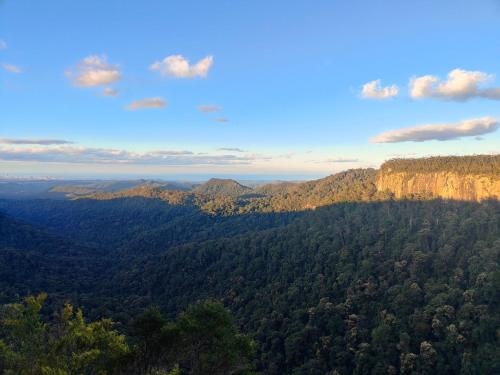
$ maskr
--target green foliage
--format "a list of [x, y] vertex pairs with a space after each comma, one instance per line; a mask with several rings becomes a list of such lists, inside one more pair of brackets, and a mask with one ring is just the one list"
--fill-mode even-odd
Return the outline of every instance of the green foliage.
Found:
[[[34, 368], [44, 374], [116, 372], [122, 374], [223, 374], [248, 372], [250, 354], [255, 351], [254, 368], [267, 374], [500, 374], [499, 348], [500, 307], [500, 205], [499, 201], [463, 202], [421, 199], [394, 201], [375, 189], [376, 170], [351, 170], [320, 180], [297, 184], [268, 185], [244, 192], [230, 182], [214, 182], [211, 197], [191, 191], [165, 193], [159, 186], [144, 186], [128, 192], [72, 201], [0, 201], [0, 208], [17, 219], [0, 215], [0, 302], [12, 302], [20, 295], [46, 290], [51, 297], [46, 302], [51, 308], [71, 299], [94, 319], [111, 315], [127, 335], [127, 344], [107, 319], [86, 324], [81, 313], [66, 306], [53, 321], [43, 307], [44, 295], [3, 308], [0, 332], [0, 365], [16, 374]], [[390, 161], [382, 167], [397, 171], [452, 171], [457, 173], [498, 174], [498, 157], [432, 158], [419, 161]], [[234, 314], [234, 323], [226, 308]]]
[[243, 206], [242, 211], [262, 211], [266, 212], [297, 211], [309, 209], [315, 209], [319, 207], [347, 201], [353, 202], [378, 200], [388, 198], [385, 194], [378, 193], [375, 183], [375, 179], [377, 171], [373, 169], [353, 169], [320, 179], [297, 184], [282, 184], [277, 186], [269, 185], [259, 187], [256, 191], [264, 193], [264, 197], [259, 197], [251, 199]]
[[244, 186], [233, 180], [223, 179], [212, 179], [205, 183], [196, 187], [190, 192], [165, 190], [160, 187], [152, 185], [141, 185], [134, 188], [116, 192], [101, 192], [79, 197], [97, 200], [109, 200], [136, 197], [161, 200], [171, 205], [184, 205], [192, 208], [196, 207], [211, 215], [232, 215], [253, 212], [270, 212], [299, 211], [344, 201], [367, 201], [387, 198], [386, 194], [378, 193], [375, 185], [376, 169], [353, 169], [321, 179], [302, 183], [286, 183], [274, 185], [265, 185], [254, 189]]
[[[496, 373], [499, 369], [496, 329], [500, 326], [498, 283], [498, 258], [500, 254], [500, 206], [498, 202], [469, 203], [434, 200], [426, 202], [399, 201], [375, 203], [339, 204], [313, 211], [285, 227], [224, 239], [185, 245], [161, 255], [144, 259], [137, 271], [143, 276], [141, 286], [135, 293], [129, 290], [128, 301], [146, 293], [166, 311], [175, 311], [200, 298], [212, 297], [223, 300], [234, 311], [236, 319], [246, 332], [252, 332], [259, 346], [258, 369], [270, 374], [337, 372], [341, 374], [401, 372], [408, 373], [459, 373], [467, 368], [470, 373]], [[121, 286], [140, 276], [129, 269], [115, 280]]]
[[123, 374], [178, 375], [185, 374], [202, 375], [238, 373], [243, 374], [250, 368], [249, 361], [255, 350], [254, 343], [247, 336], [239, 334], [233, 321], [227, 310], [219, 303], [207, 301], [192, 305], [174, 322], [167, 322], [157, 308], [150, 308], [134, 320], [131, 329], [131, 346], [125, 341], [125, 337], [114, 330], [112, 321], [107, 319], [86, 323], [81, 310], [74, 311], [72, 305], [66, 304], [51, 322], [42, 319], [41, 310], [48, 295], [42, 294], [35, 297], [26, 297], [22, 303], [2, 306], [1, 313], [0, 340], [0, 373], [8, 375], [22, 375]]
[[233, 180], [227, 179], [221, 179], [213, 178], [205, 183], [196, 187], [193, 191], [197, 194], [207, 197], [211, 199], [222, 196], [225, 197], [231, 197], [235, 198], [252, 192], [251, 188], [244, 186]]
[[384, 173], [396, 173], [400, 172], [411, 173], [425, 173], [448, 172], [453, 172], [462, 175], [471, 174], [491, 176], [500, 176], [500, 155], [475, 155], [473, 156], [446, 156], [411, 159], [393, 159], [386, 162], [381, 166], [380, 171]]
[[221, 304], [214, 302], [204, 302], [192, 305], [184, 312], [180, 316], [177, 322], [177, 326], [181, 339], [180, 351], [181, 364], [183, 368], [188, 368], [190, 373], [211, 375], [228, 373], [236, 368], [240, 373], [248, 369], [248, 361], [255, 349], [255, 345], [247, 336], [239, 334], [231, 317]]
[[189, 374], [210, 375], [236, 373], [244, 374], [250, 369], [249, 360], [255, 350], [255, 344], [247, 336], [239, 334], [233, 321], [227, 310], [217, 302], [206, 301], [191, 305], [185, 312], [181, 313], [176, 322], [167, 322], [157, 308], [150, 308], [133, 321], [131, 333], [135, 339], [132, 361], [126, 367], [134, 374], [142, 373], [153, 374]]
[[119, 361], [129, 351], [123, 336], [114, 331], [110, 320], [105, 320], [89, 323], [85, 323], [81, 310], [74, 312], [71, 305], [66, 305], [60, 313], [55, 323], [49, 324], [42, 319], [40, 312], [46, 297], [45, 293], [34, 297], [27, 297], [23, 303], [3, 306], [1, 320], [0, 370], [6, 374], [60, 375], [73, 374], [111, 374]]

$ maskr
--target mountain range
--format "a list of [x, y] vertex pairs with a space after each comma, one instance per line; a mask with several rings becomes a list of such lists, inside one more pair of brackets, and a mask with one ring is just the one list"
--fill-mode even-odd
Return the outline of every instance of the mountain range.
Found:
[[83, 308], [90, 318], [112, 317], [127, 335], [133, 317], [153, 304], [171, 319], [196, 301], [217, 300], [231, 312], [239, 328], [258, 344], [252, 366], [265, 374], [414, 374], [497, 373], [500, 369], [498, 346], [500, 272], [498, 265], [500, 253], [500, 156], [394, 159], [375, 169], [353, 169], [318, 180], [296, 183], [284, 182], [248, 187], [229, 179], [214, 179], [202, 184], [180, 184], [151, 181], [97, 185], [81, 190], [81, 182], [49, 188], [58, 193], [58, 199], [36, 198], [0, 199], [0, 303], [12, 303], [29, 294], [48, 292], [51, 306], [60, 306], [67, 301]]

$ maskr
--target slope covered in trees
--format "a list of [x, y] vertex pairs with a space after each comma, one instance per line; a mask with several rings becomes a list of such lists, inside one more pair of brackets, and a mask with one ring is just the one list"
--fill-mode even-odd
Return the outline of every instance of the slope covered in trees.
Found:
[[211, 215], [192, 205], [171, 205], [159, 199], [136, 197], [105, 200], [82, 199], [71, 201], [37, 200], [28, 201], [0, 200], [0, 210], [27, 223], [39, 226], [56, 235], [69, 237], [81, 243], [100, 248], [114, 256], [123, 252], [131, 254], [146, 254], [168, 250], [171, 246], [191, 242], [196, 242], [223, 237], [230, 237], [241, 233], [255, 231], [287, 224], [303, 213], [298, 212], [290, 213], [253, 213], [245, 215]]
[[[237, 327], [255, 342], [254, 368], [266, 374], [487, 374], [500, 372], [498, 332], [500, 325], [499, 299], [500, 201], [469, 202], [433, 199], [393, 200], [391, 195], [376, 190], [376, 170], [351, 170], [319, 180], [294, 184], [289, 183], [257, 187], [251, 194], [219, 194], [213, 198], [190, 191], [181, 192], [188, 200], [170, 203], [160, 186], [142, 186], [138, 189], [75, 200], [0, 200], [0, 227], [0, 303], [17, 302], [23, 296], [44, 291], [50, 294], [41, 319], [51, 327], [50, 310], [59, 311], [69, 301], [82, 308], [101, 330], [126, 336], [127, 354], [120, 362], [143, 371], [180, 371], [186, 373], [228, 373], [194, 366], [191, 355], [196, 348], [187, 344], [202, 337], [210, 341], [212, 336], [186, 336], [174, 346], [183, 350], [172, 353], [170, 344], [179, 332], [179, 313], [200, 300], [216, 300], [233, 313]], [[230, 332], [227, 344], [236, 345], [236, 328], [229, 329], [218, 307], [202, 310], [205, 315], [218, 317], [209, 332]], [[2, 325], [3, 349], [22, 354], [24, 349], [14, 347]], [[118, 325], [102, 327], [101, 319], [111, 317]], [[197, 320], [195, 312], [186, 324]], [[75, 313], [68, 320], [76, 323]], [[147, 309], [143, 319], [136, 318]], [[244, 345], [241, 354], [250, 348]]]
[[96, 286], [102, 278], [103, 272], [111, 264], [111, 259], [107, 259], [101, 251], [77, 244], [74, 242], [56, 235], [50, 234], [32, 226], [15, 220], [4, 215], [0, 214], [0, 303], [11, 301], [17, 297], [46, 290], [50, 290], [54, 299], [76, 295], [83, 295], [96, 290]]
[[249, 207], [253, 210], [274, 211], [294, 211], [314, 208], [340, 202], [351, 201], [351, 202], [376, 200], [386, 198], [384, 195], [378, 194], [375, 183], [376, 170], [372, 169], [354, 169], [343, 172], [321, 179], [295, 184], [268, 185], [259, 187], [256, 191], [264, 193], [265, 197], [256, 199], [249, 203]]
[[215, 198], [219, 196], [229, 197], [233, 197], [235, 198], [248, 193], [252, 192], [252, 189], [246, 186], [242, 185], [235, 181], [230, 179], [221, 179], [213, 178], [205, 183], [194, 188], [193, 191], [198, 194], [206, 196], [210, 198]]
[[[270, 374], [293, 373], [325, 374], [332, 370], [342, 374], [360, 373], [494, 373], [500, 369], [498, 359], [499, 296], [500, 210], [498, 202], [486, 202], [482, 204], [431, 201], [425, 202], [344, 203], [315, 211], [284, 228], [181, 247], [159, 256], [146, 259], [115, 276], [113, 285], [130, 285], [132, 291], [125, 300], [128, 307], [152, 302], [159, 303], [164, 310], [173, 312], [200, 298], [216, 297], [229, 306], [246, 332], [253, 332], [260, 349], [258, 368]], [[141, 276], [141, 283], [133, 282]]]
[[[341, 374], [398, 372], [405, 373], [493, 373], [498, 370], [496, 330], [499, 326], [499, 298], [500, 208], [498, 202], [468, 203], [435, 200], [367, 203], [341, 203], [307, 212], [285, 225], [202, 242], [197, 241], [174, 247], [160, 254], [129, 257], [124, 253], [119, 261], [106, 252], [99, 260], [114, 260], [100, 279], [84, 291], [74, 283], [97, 276], [84, 268], [61, 273], [68, 266], [81, 264], [81, 258], [72, 258], [68, 264], [64, 262], [65, 254], [72, 254], [72, 247], [62, 247], [58, 257], [41, 258], [46, 262], [21, 275], [25, 281], [56, 293], [55, 297], [74, 299], [94, 316], [112, 316], [127, 326], [146, 307], [156, 303], [170, 318], [197, 300], [211, 298], [221, 301], [233, 312], [240, 327], [257, 342], [256, 367], [265, 373], [326, 373], [333, 370]], [[10, 221], [14, 239], [22, 238], [32, 248], [54, 247], [45, 234], [23, 224]], [[25, 266], [7, 259], [6, 263], [13, 273]], [[246, 225], [244, 215], [239, 225]]]
[[392, 159], [382, 164], [380, 171], [384, 173], [396, 173], [400, 172], [413, 173], [426, 173], [447, 172], [461, 174], [461, 175], [470, 174], [492, 176], [500, 177], [500, 155], [475, 155], [473, 156], [444, 156], [423, 158], [407, 159]]
[[204, 212], [214, 215], [232, 215], [256, 212], [274, 212], [299, 211], [344, 201], [368, 201], [382, 199], [386, 199], [388, 194], [377, 192], [375, 180], [377, 173], [375, 169], [353, 169], [320, 179], [301, 183], [283, 183], [258, 186], [254, 189], [244, 186], [233, 180], [223, 179], [212, 179], [189, 192], [185, 191], [165, 190], [161, 186], [143, 185], [130, 189], [114, 192], [101, 192], [78, 197], [81, 198], [100, 200], [109, 200], [130, 197], [152, 198], [162, 200], [172, 205], [190, 205], [198, 207]]
[[254, 344], [247, 336], [239, 334], [230, 315], [221, 304], [209, 301], [193, 304], [174, 321], [166, 321], [158, 310], [153, 308], [145, 311], [132, 322], [130, 336], [126, 337], [116, 330], [116, 325], [109, 318], [87, 323], [81, 309], [75, 310], [71, 304], [65, 304], [52, 320], [45, 319], [41, 313], [47, 294], [26, 297], [22, 303], [0, 306], [0, 370], [1, 374], [66, 375], [78, 374], [121, 375], [179, 375], [185, 373], [202, 375], [238, 373], [249, 374], [250, 365], [248, 360], [254, 351]]

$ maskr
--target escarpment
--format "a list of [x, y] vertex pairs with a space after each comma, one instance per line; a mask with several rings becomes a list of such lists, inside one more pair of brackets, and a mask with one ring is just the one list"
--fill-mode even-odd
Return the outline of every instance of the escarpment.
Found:
[[378, 191], [389, 191], [397, 198], [402, 198], [415, 196], [436, 197], [459, 200], [479, 201], [487, 199], [500, 199], [500, 155], [488, 155], [484, 156], [458, 157], [437, 157], [421, 159], [397, 159], [389, 161], [383, 164], [377, 176], [376, 185]]

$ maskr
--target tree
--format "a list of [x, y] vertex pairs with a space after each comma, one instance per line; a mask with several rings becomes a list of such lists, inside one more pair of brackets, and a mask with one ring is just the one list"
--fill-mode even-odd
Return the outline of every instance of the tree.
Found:
[[41, 294], [35, 297], [31, 296], [26, 298], [23, 303], [8, 305], [2, 310], [0, 352], [0, 368], [5, 374], [34, 375], [105, 374], [112, 374], [120, 361], [128, 352], [128, 347], [125, 341], [125, 337], [114, 330], [112, 321], [108, 319], [86, 323], [81, 309], [75, 313], [72, 306], [67, 303], [58, 316], [56, 324], [49, 324], [43, 320], [40, 313], [46, 298], [46, 294]]
[[239, 334], [229, 312], [219, 303], [207, 301], [192, 305], [186, 312], [182, 313], [177, 323], [180, 331], [183, 349], [193, 374], [224, 374], [245, 369], [248, 365], [247, 361], [254, 352], [255, 344], [247, 336]]

